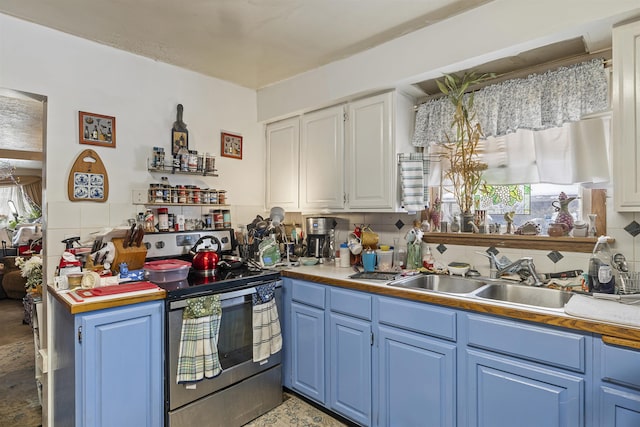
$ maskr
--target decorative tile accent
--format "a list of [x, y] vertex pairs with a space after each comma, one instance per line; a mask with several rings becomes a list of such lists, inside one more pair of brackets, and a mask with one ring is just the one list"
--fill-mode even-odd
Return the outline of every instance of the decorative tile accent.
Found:
[[439, 244], [436, 248], [440, 254], [444, 254], [442, 253], [446, 252], [447, 248], [444, 244]]
[[553, 263], [556, 263], [565, 257], [559, 252], [557, 251], [553, 251], [546, 255]]
[[486, 250], [486, 252], [494, 255], [498, 255], [499, 254], [499, 250], [492, 246]]
[[399, 219], [395, 224], [395, 225], [399, 231], [401, 229], [405, 226], [403, 225], [405, 225], [403, 221]]
[[625, 232], [626, 231], [634, 237], [636, 237], [639, 233], [640, 235], [640, 224], [634, 220], [630, 224], [625, 227], [624, 226]]

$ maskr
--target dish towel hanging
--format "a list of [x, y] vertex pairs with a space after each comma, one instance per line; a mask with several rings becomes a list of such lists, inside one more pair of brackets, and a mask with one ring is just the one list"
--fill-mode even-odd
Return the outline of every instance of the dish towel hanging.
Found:
[[275, 283], [265, 285], [257, 286], [256, 292], [253, 296], [253, 362], [259, 362], [265, 360], [271, 355], [276, 353], [282, 349], [282, 340], [281, 331], [276, 302], [274, 298], [275, 290]]
[[220, 374], [222, 370], [219, 360], [217, 346], [222, 311], [219, 294], [190, 299], [183, 312], [183, 316], [177, 373], [177, 383], [189, 383], [216, 376]]
[[424, 190], [425, 192], [424, 178], [423, 160], [405, 159], [400, 159], [401, 186], [402, 188], [403, 206], [409, 212], [416, 212], [424, 210], [425, 206]]

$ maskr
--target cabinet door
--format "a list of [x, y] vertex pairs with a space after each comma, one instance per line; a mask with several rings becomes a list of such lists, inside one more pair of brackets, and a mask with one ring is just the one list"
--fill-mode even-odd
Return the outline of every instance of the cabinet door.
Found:
[[292, 337], [290, 345], [291, 351], [292, 377], [292, 388], [306, 396], [323, 404], [325, 403], [325, 333], [324, 310], [293, 302], [291, 306], [291, 333]]
[[392, 101], [392, 92], [353, 102], [348, 105], [347, 176], [347, 202], [350, 209], [390, 209], [394, 207], [394, 186], [396, 185], [395, 172], [396, 171], [393, 145], [391, 107]]
[[466, 393], [466, 406], [461, 402], [461, 408], [466, 408], [467, 425], [481, 427], [546, 427], [585, 426], [584, 406], [585, 396], [585, 381], [581, 377], [490, 354], [468, 349], [466, 355], [466, 375], [462, 379], [461, 389]]
[[616, 427], [635, 427], [640, 426], [640, 395], [637, 391], [631, 392], [630, 390], [626, 391], [609, 387], [602, 387], [600, 391], [601, 397], [601, 417], [598, 425]]
[[298, 199], [299, 191], [299, 151], [300, 131], [299, 118], [295, 117], [266, 125], [266, 155], [267, 159], [266, 170], [266, 209], [276, 206], [281, 207], [288, 211], [296, 211], [299, 207]]
[[76, 365], [76, 413], [77, 425], [90, 427], [111, 426], [143, 426], [154, 427], [162, 425], [164, 421], [163, 392], [163, 356], [164, 352], [163, 337], [163, 302], [157, 301], [119, 308], [111, 309], [78, 316], [78, 321], [81, 331], [80, 338], [76, 339], [76, 353], [80, 360]]
[[616, 211], [640, 211], [640, 169], [639, 165], [640, 137], [640, 75], [637, 71], [640, 67], [640, 21], [615, 27], [612, 34], [613, 52], [613, 92], [612, 96], [613, 112], [613, 137], [612, 146], [613, 150], [614, 200]]
[[372, 374], [371, 369], [371, 343], [372, 335], [370, 322], [335, 313], [330, 313], [330, 368], [329, 381], [330, 385], [329, 402], [329, 408], [351, 419], [361, 425], [367, 426], [371, 425]]
[[456, 345], [399, 329], [380, 326], [378, 334], [379, 368], [379, 427], [403, 426], [456, 426]]
[[344, 109], [341, 105], [303, 115], [302, 120], [301, 145], [300, 182], [301, 187], [300, 196], [301, 208], [322, 208], [341, 209], [344, 205]]

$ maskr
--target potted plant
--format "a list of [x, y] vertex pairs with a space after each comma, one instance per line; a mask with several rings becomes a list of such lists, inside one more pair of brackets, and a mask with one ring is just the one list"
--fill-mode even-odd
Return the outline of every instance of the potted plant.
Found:
[[470, 87], [494, 76], [494, 73], [485, 73], [467, 72], [460, 76], [453, 74], [445, 74], [443, 80], [436, 81], [440, 90], [454, 106], [454, 112], [451, 125], [452, 135], [446, 134], [447, 141], [444, 145], [446, 152], [445, 157], [449, 160], [450, 166], [443, 176], [452, 183], [454, 197], [461, 210], [461, 219], [463, 231], [472, 231], [473, 209], [474, 196], [482, 184], [482, 172], [487, 169], [487, 164], [480, 161], [477, 152], [478, 143], [483, 134], [481, 126], [477, 121], [473, 103], [475, 98], [473, 92], [466, 94]]

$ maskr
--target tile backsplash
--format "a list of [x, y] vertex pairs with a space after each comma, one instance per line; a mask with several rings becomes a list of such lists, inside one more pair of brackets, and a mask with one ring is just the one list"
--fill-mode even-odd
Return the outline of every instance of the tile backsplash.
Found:
[[[547, 250], [538, 250], [503, 248], [499, 249], [479, 246], [466, 246], [433, 243], [429, 245], [434, 258], [447, 264], [453, 261], [463, 261], [469, 263], [484, 275], [489, 275], [489, 260], [478, 252], [483, 253], [490, 249], [497, 251], [498, 257], [505, 256], [512, 260], [525, 256], [532, 256], [538, 272], [543, 273], [558, 272], [577, 269], [587, 270], [590, 253]], [[328, 215], [303, 215], [296, 213], [287, 213], [285, 220], [286, 224], [295, 223], [304, 227], [306, 216], [330, 216], [336, 218], [336, 242], [344, 242], [356, 225], [370, 226], [372, 230], [378, 234], [380, 244], [393, 245], [396, 237], [401, 245], [406, 245], [405, 236], [412, 226], [414, 220], [420, 218], [419, 214], [393, 213], [339, 213]], [[607, 234], [616, 240], [611, 246], [612, 251], [625, 255], [631, 271], [640, 271], [640, 249], [635, 224], [640, 223], [640, 213], [624, 213], [614, 212], [610, 207], [614, 205], [608, 199], [607, 208]]]

